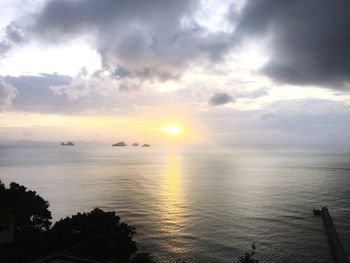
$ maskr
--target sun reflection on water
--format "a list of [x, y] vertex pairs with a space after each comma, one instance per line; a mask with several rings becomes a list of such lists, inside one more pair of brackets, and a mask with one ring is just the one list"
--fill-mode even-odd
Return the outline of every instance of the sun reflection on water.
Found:
[[165, 235], [169, 237], [169, 240], [163, 244], [169, 250], [177, 254], [181, 254], [185, 249], [184, 245], [178, 243], [178, 238], [182, 235], [186, 234], [184, 230], [186, 223], [184, 218], [185, 214], [183, 190], [180, 158], [176, 153], [172, 153], [167, 157], [165, 170], [164, 171], [164, 179], [162, 195], [163, 197], [163, 206], [161, 209], [161, 217], [163, 222], [162, 227], [162, 231], [164, 231]]

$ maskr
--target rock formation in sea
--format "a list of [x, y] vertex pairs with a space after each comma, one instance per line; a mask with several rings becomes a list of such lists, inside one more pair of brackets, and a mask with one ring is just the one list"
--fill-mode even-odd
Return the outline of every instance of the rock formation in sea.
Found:
[[127, 144], [125, 142], [121, 141], [112, 145], [113, 146], [119, 146], [120, 147], [127, 146]]
[[139, 146], [139, 144], [137, 143], [133, 143], [132, 146]]
[[68, 143], [61, 142], [61, 146], [74, 146], [74, 143], [70, 141], [66, 142]]
[[143, 144], [142, 147], [151, 147], [151, 145], [149, 144]]

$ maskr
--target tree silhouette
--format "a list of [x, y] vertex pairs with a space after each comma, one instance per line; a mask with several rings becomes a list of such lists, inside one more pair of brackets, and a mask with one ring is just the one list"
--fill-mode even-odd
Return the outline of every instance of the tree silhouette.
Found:
[[9, 188], [6, 188], [0, 180], [0, 212], [3, 216], [0, 225], [5, 226], [11, 224], [14, 226], [14, 242], [9, 245], [9, 250], [10, 252], [5, 255], [1, 255], [0, 260], [2, 262], [27, 262], [44, 252], [46, 248], [44, 237], [51, 224], [51, 213], [48, 209], [49, 203], [33, 191], [28, 190], [23, 186], [16, 183], [11, 183]]
[[49, 203], [42, 198], [33, 191], [27, 190], [27, 188], [16, 183], [12, 182], [9, 188], [6, 188], [0, 180], [0, 210], [7, 211], [13, 215], [16, 231], [20, 231], [25, 229], [46, 230], [50, 227], [52, 218], [51, 213], [48, 209]]
[[[133, 237], [136, 233], [135, 228], [125, 223], [121, 222], [119, 216], [114, 212], [106, 212], [97, 208], [87, 213], [81, 213], [62, 219], [57, 222], [50, 229], [51, 221], [51, 214], [48, 208], [50, 204], [33, 191], [27, 190], [27, 188], [16, 183], [11, 183], [9, 188], [7, 188], [0, 180], [0, 227], [10, 223], [15, 225], [15, 241], [8, 246], [6, 254], [0, 252], [0, 262], [32, 262], [44, 255], [48, 255], [54, 252], [59, 252], [86, 257], [97, 258], [113, 262], [155, 263], [149, 253], [142, 253], [136, 254], [137, 248]], [[12, 215], [7, 217], [3, 215]]]
[[132, 238], [136, 233], [135, 228], [125, 223], [121, 223], [119, 217], [113, 212], [106, 212], [97, 208], [88, 213], [79, 213], [61, 220], [56, 223], [55, 224], [50, 232], [50, 243], [57, 249], [68, 249], [69, 253], [81, 254], [99, 258], [103, 257], [108, 259], [113, 258], [128, 258], [137, 251], [136, 245]]

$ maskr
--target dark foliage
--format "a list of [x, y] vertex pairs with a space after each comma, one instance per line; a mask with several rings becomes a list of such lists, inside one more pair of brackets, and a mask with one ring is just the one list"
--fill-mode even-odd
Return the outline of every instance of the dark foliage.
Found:
[[1, 180], [0, 183], [0, 196], [5, 189], [5, 186], [2, 182]]
[[61, 220], [55, 224], [49, 234], [50, 242], [57, 249], [69, 249], [69, 253], [73, 253], [87, 255], [94, 257], [115, 258], [128, 258], [136, 252], [137, 248], [135, 243], [132, 238], [136, 232], [134, 227], [124, 223], [120, 223], [120, 218], [113, 212], [105, 212], [102, 210], [97, 208], [88, 213], [79, 213]]
[[88, 213], [81, 213], [59, 220], [51, 229], [51, 214], [48, 209], [49, 203], [42, 198], [33, 191], [27, 190], [25, 187], [15, 183], [11, 183], [8, 189], [0, 180], [0, 229], [7, 224], [13, 224], [15, 227], [15, 241], [0, 247], [0, 262], [16, 263], [19, 262], [34, 262], [38, 259], [57, 252], [61, 252], [74, 255], [118, 262], [150, 263], [154, 262], [150, 255], [146, 253], [135, 254], [137, 250], [136, 244], [133, 240], [133, 237], [136, 233], [135, 228], [125, 223], [120, 222], [120, 218], [113, 212], [106, 212], [97, 208]]
[[11, 183], [9, 188], [5, 188], [5, 187], [0, 181], [0, 210], [5, 211], [13, 215], [14, 221], [16, 227], [16, 231], [26, 230], [24, 229], [38, 230], [40, 231], [49, 229], [51, 222], [51, 213], [48, 209], [49, 203], [42, 198], [33, 191], [27, 190], [27, 188], [16, 183]]
[[14, 225], [14, 242], [6, 246], [7, 253], [0, 253], [0, 261], [15, 262], [26, 262], [35, 257], [43, 253], [46, 247], [45, 242], [45, 235], [51, 224], [51, 214], [48, 209], [49, 203], [33, 191], [27, 190], [25, 187], [15, 183], [11, 183], [9, 188], [6, 188], [0, 180], [0, 222], [1, 227], [6, 227], [6, 225]]

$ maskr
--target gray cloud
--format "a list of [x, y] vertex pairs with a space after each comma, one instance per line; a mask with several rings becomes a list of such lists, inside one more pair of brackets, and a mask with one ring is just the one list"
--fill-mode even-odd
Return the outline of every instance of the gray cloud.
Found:
[[132, 92], [136, 92], [140, 91], [140, 87], [133, 85], [129, 85], [121, 84], [119, 87], [119, 91], [122, 92], [128, 93]]
[[265, 113], [261, 115], [261, 119], [264, 120], [268, 120], [273, 119], [277, 117], [277, 115], [272, 113]]
[[49, 89], [54, 93], [52, 94], [60, 96], [65, 95], [71, 100], [76, 100], [80, 98], [88, 97], [89, 99], [92, 95], [94, 89], [95, 90], [98, 83], [96, 83], [98, 79], [98, 78], [91, 79], [85, 77], [89, 76], [85, 67], [80, 70], [80, 71], [76, 77], [71, 79], [69, 83], [61, 85], [53, 85], [49, 86]]
[[[37, 76], [22, 76], [16, 77], [10, 76], [3, 78], [7, 88], [10, 87], [15, 93], [10, 101], [8, 96], [6, 102], [12, 102], [12, 109], [16, 111], [64, 114], [80, 114], [84, 115], [89, 114], [113, 114], [117, 112], [126, 115], [134, 110], [137, 110], [144, 105], [151, 106], [162, 100], [156, 97], [156, 94], [146, 94], [142, 92], [134, 92], [139, 90], [133, 81], [120, 81], [108, 78], [104, 79], [98, 76], [96, 78], [90, 79], [89, 77], [85, 78], [83, 69], [77, 76], [73, 78], [69, 76], [54, 74], [41, 74]], [[3, 103], [2, 94], [2, 87], [0, 93], [0, 102]]]
[[277, 2], [273, 0], [260, 1], [256, 0], [247, 0], [242, 9], [238, 9], [236, 3], [232, 4], [227, 18], [235, 28], [234, 33], [210, 32], [198, 23], [193, 16], [200, 4], [200, 0], [151, 0], [147, 1], [137, 0], [130, 1], [116, 0], [78, 0], [74, 1], [64, 0], [48, 0], [39, 11], [28, 19], [22, 18], [26, 25], [25, 30], [14, 22], [7, 26], [5, 39], [0, 44], [0, 54], [4, 54], [14, 46], [25, 41], [24, 32], [26, 37], [42, 40], [53, 43], [69, 41], [88, 34], [94, 48], [101, 54], [104, 69], [108, 70], [118, 78], [135, 78], [162, 81], [178, 79], [189, 64], [203, 57], [213, 62], [219, 61], [234, 47], [248, 39], [256, 41], [262, 38], [268, 39], [270, 59], [260, 71], [278, 82], [300, 85], [318, 85], [338, 89], [350, 88], [350, 33], [348, 29], [350, 24], [350, 2], [346, 0], [296, 1], [282, 0]]
[[108, 69], [112, 73], [121, 67], [128, 71], [131, 77], [149, 78], [164, 81], [171, 79], [177, 79], [186, 68], [187, 64], [192, 63], [195, 59], [204, 57], [212, 61], [219, 61], [230, 47], [231, 35], [230, 33], [208, 31], [205, 27], [198, 24], [194, 17], [194, 13], [200, 8], [201, 0], [151, 0], [147, 1], [135, 0], [131, 1], [117, 0], [79, 0], [75, 1], [63, 0], [47, 0], [38, 10], [30, 15], [24, 14], [17, 22], [13, 22], [6, 27], [6, 36], [0, 44], [0, 53], [5, 53], [20, 43], [31, 40], [45, 41], [54, 45], [70, 41], [87, 35], [91, 44], [101, 54], [104, 70]]
[[199, 0], [181, 0], [177, 1], [167, 0], [134, 1], [108, 0], [97, 1], [93, 0], [78, 1], [58, 0], [50, 0], [44, 6], [42, 10], [34, 16], [34, 22], [29, 28], [36, 37], [49, 42], [67, 41], [85, 34], [93, 35], [92, 40], [95, 47], [101, 55], [103, 66], [119, 77], [136, 77], [164, 81], [178, 78], [185, 69], [186, 64], [199, 57], [205, 57], [211, 60], [217, 60], [221, 58], [224, 51], [228, 48], [229, 34], [219, 33], [210, 33], [196, 23], [191, 16], [198, 5]]
[[9, 83], [2, 77], [0, 75], [0, 111], [4, 109], [12, 104], [12, 100], [16, 97], [17, 91], [15, 87]]
[[350, 108], [342, 103], [328, 100], [312, 99], [295, 100], [281, 101], [272, 103], [262, 110], [241, 111], [230, 108], [222, 108], [219, 115], [214, 111], [205, 111], [198, 113], [197, 117], [204, 123], [208, 124], [206, 128], [211, 135], [212, 142], [240, 144], [263, 145], [273, 144], [282, 145], [317, 145], [342, 146], [347, 149], [349, 148], [350, 136], [349, 132], [350, 126]]
[[16, 88], [16, 96], [12, 100], [12, 105], [13, 109], [17, 111], [40, 112], [60, 112], [64, 109], [67, 110], [71, 110], [72, 106], [68, 104], [65, 98], [54, 96], [52, 92], [49, 88], [51, 86], [61, 85], [69, 83], [71, 81], [71, 77], [53, 74], [43, 74], [36, 76], [25, 76], [15, 77], [9, 76], [4, 78], [7, 83]]
[[239, 38], [260, 37], [270, 37], [270, 43], [271, 57], [267, 64], [262, 68], [262, 72], [273, 79], [280, 82], [301, 85], [319, 85], [337, 89], [349, 88], [350, 74], [350, 2], [346, 0], [323, 0], [319, 1], [307, 0], [298, 0], [294, 1], [286, 0], [277, 1], [271, 0], [262, 1], [256, 0], [248, 0], [239, 17], [235, 36]]
[[115, 79], [134, 78], [138, 78], [141, 80], [162, 81], [174, 80], [179, 79], [179, 77], [178, 73], [174, 73], [161, 70], [154, 67], [152, 68], [145, 67], [142, 69], [132, 72], [129, 70], [121, 66], [119, 66], [114, 70], [113, 75], [117, 78]]
[[234, 102], [233, 96], [232, 98], [229, 94], [228, 94], [224, 92], [216, 92], [211, 98], [210, 96], [209, 103], [210, 105], [217, 106], [223, 105], [229, 103]]
[[235, 95], [236, 98], [250, 98], [252, 99], [261, 97], [269, 95], [268, 94], [268, 89], [263, 87], [255, 90], [249, 91], [245, 91], [237, 92]]
[[294, 100], [282, 102], [277, 102], [271, 105], [269, 111], [271, 112], [275, 112], [276, 116], [268, 121], [261, 122], [263, 129], [277, 130], [296, 141], [306, 144], [314, 143], [319, 144], [327, 144], [340, 143], [344, 144], [348, 140], [349, 136], [348, 131], [350, 127], [350, 108], [339, 102], [317, 99], [304, 99], [302, 100]]
[[131, 77], [131, 75], [132, 75], [130, 71], [125, 68], [121, 66], [118, 66], [114, 71], [113, 73], [114, 75], [117, 79], [121, 79]]
[[23, 42], [25, 40], [24, 36], [23, 29], [20, 25], [15, 22], [12, 22], [6, 26], [4, 39], [0, 42], [0, 57], [4, 56], [8, 52], [14, 47], [18, 44]]
[[187, 64], [197, 58], [204, 57], [215, 62], [223, 58], [227, 52], [241, 40], [269, 37], [270, 59], [260, 71], [278, 82], [300, 85], [317, 85], [340, 89], [350, 86], [350, 33], [348, 29], [350, 22], [350, 4], [347, 0], [297, 1], [282, 0], [278, 2], [271, 0], [264, 1], [248, 0], [239, 14], [233, 3], [229, 17], [236, 26], [234, 33], [210, 33], [196, 23], [192, 16], [199, 4], [198, 0], [162, 1], [158, 0], [142, 1], [103, 0], [99, 1], [89, 0], [84, 1], [50, 0], [34, 18], [34, 23], [31, 27], [32, 32], [38, 37], [47, 41], [66, 41], [85, 34], [92, 34], [95, 47], [101, 55], [104, 67], [114, 73], [120, 78], [127, 77], [165, 81], [178, 78], [185, 69]]

